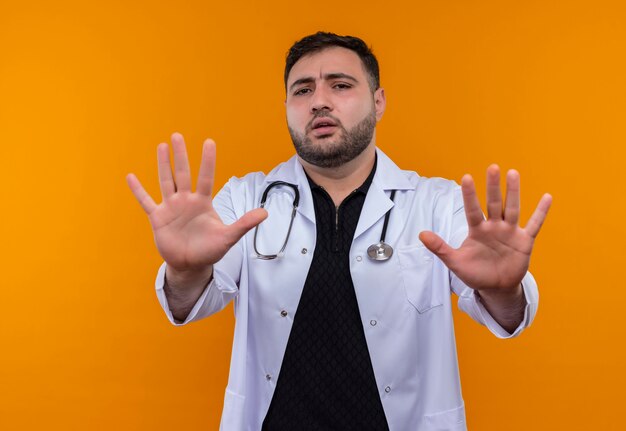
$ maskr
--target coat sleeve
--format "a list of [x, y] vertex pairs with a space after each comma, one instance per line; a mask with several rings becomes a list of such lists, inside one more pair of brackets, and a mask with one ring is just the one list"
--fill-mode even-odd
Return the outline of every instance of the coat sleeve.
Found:
[[[450, 271], [451, 290], [458, 295], [458, 307], [479, 323], [486, 326], [497, 338], [511, 338], [518, 335], [533, 322], [538, 306], [538, 289], [532, 274], [528, 271], [522, 280], [522, 285], [526, 301], [523, 320], [517, 328], [511, 333], [502, 328], [488, 312], [473, 289], [464, 284], [454, 273]], [[453, 209], [451, 235], [448, 242], [453, 248], [458, 248], [467, 236], [468, 232], [467, 222], [464, 209], [461, 188], [456, 186], [453, 192]]]
[[[183, 322], [177, 320], [172, 316], [164, 289], [166, 263], [162, 264], [158, 271], [155, 284], [157, 297], [166, 315], [172, 324], [179, 326], [207, 317], [221, 310], [238, 295], [238, 287], [243, 259], [243, 241], [240, 240], [236, 245], [232, 247], [222, 259], [214, 265], [213, 278], [201, 295], [187, 317]], [[213, 199], [213, 205], [222, 220], [226, 224], [232, 224], [237, 218], [232, 199], [233, 188], [236, 190], [239, 180], [232, 178]]]

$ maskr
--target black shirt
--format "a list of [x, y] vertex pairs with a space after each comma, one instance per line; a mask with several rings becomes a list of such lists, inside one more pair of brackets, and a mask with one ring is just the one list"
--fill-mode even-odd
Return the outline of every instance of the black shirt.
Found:
[[263, 423], [262, 431], [348, 431], [389, 430], [376, 383], [353, 284], [350, 273], [349, 252], [362, 208], [376, 169], [375, 164], [369, 177], [336, 208], [329, 194], [309, 178], [315, 211], [317, 235], [315, 251], [294, 319], [276, 387], [268, 412]]

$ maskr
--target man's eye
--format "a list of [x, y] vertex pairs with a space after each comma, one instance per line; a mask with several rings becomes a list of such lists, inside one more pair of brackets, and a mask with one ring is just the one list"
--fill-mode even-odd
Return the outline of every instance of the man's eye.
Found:
[[348, 89], [352, 87], [351, 85], [344, 83], [338, 83], [334, 85], [334, 88], [341, 89]]
[[309, 92], [311, 90], [308, 88], [302, 88], [298, 90], [293, 94], [296, 96], [305, 94]]

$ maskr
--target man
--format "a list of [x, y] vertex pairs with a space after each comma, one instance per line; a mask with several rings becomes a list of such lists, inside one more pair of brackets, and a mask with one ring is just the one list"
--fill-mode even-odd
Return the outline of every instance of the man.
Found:
[[361, 39], [321, 32], [298, 41], [289, 51], [285, 72], [287, 122], [297, 155], [265, 176], [261, 172], [230, 180], [212, 200], [215, 145], [210, 139], [204, 143], [196, 193], [191, 191], [191, 177], [182, 135], [172, 135], [175, 171], [172, 176], [167, 143], [158, 147], [158, 167], [163, 202], [157, 206], [132, 174], [128, 176], [129, 186], [148, 215], [154, 232], [156, 244], [165, 262], [157, 275], [157, 296], [173, 324], [185, 324], [217, 312], [234, 299], [236, 319], [232, 361], [221, 426], [225, 430], [466, 430], [464, 405], [461, 397], [449, 291], [459, 294], [459, 306], [500, 338], [515, 336], [535, 318], [538, 296], [535, 282], [527, 271], [533, 243], [550, 207], [551, 197], [545, 194], [525, 228], [519, 227], [519, 175], [513, 170], [507, 174], [506, 203], [502, 203], [497, 165], [487, 170], [487, 219], [483, 217], [471, 176], [464, 176], [461, 189], [451, 181], [424, 178], [400, 169], [376, 147], [375, 127], [385, 111], [385, 92], [380, 86], [377, 60]]

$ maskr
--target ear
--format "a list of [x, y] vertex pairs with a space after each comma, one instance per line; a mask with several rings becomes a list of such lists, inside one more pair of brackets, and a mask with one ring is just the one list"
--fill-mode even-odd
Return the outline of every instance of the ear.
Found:
[[374, 93], [374, 97], [376, 116], [377, 121], [380, 121], [385, 111], [386, 105], [386, 101], [384, 88], [380, 87]]

